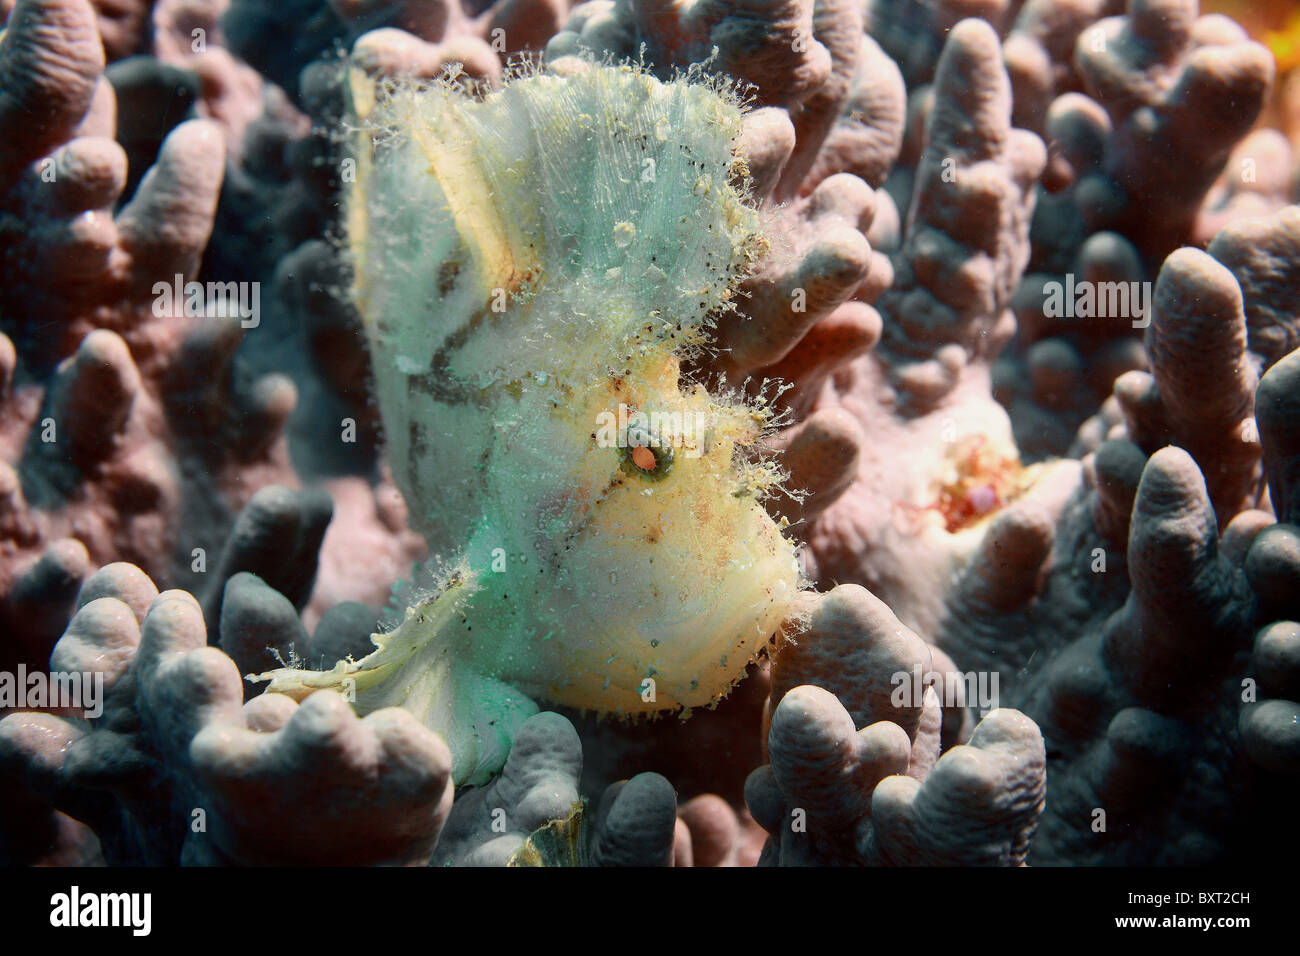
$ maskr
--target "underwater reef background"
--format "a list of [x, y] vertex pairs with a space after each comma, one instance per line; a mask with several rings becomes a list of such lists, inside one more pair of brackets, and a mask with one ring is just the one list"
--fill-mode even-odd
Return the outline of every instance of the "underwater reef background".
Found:
[[[496, 0], [0, 0], [0, 749], [0, 863], [8, 865], [1190, 865], [1292, 860], [1300, 837], [1300, 205], [1300, 20], [1292, 5], [1162, 0]], [[708, 418], [708, 436], [657, 459], [642, 440], [596, 460], [581, 434], [606, 365], [613, 405], [657, 399]], [[417, 707], [424, 643], [378, 704], [348, 684], [379, 644], [391, 657], [433, 613], [481, 626], [447, 651], [459, 664]], [[97, 706], [56, 699], [57, 675], [96, 675]], [[516, 270], [531, 236], [565, 252]], [[644, 145], [580, 151], [627, 127]], [[473, 315], [471, 333], [447, 335], [456, 308]]]

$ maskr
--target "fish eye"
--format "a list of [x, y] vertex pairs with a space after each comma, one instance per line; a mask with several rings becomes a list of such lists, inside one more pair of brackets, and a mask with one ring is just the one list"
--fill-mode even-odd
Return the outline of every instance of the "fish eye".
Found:
[[643, 443], [636, 443], [636, 436], [629, 434], [629, 440], [625, 446], [618, 449], [621, 469], [627, 474], [651, 481], [660, 481], [669, 474], [673, 461], [672, 449], [666, 446], [654, 447], [647, 441]]

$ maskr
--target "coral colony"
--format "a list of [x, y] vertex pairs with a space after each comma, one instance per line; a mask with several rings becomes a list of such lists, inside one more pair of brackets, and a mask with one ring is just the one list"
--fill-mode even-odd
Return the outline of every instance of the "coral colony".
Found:
[[[587, 0], [137, 0], [0, 0], [0, 864], [830, 865], [1223, 865], [1294, 853], [1300, 733], [1300, 80], [1290, 74], [1297, 33], [1260, 14], [1245, 27], [1190, 0]], [[54, 905], [67, 925], [99, 925], [118, 901], [72, 885]], [[131, 899], [119, 922], [148, 932], [148, 900]]]

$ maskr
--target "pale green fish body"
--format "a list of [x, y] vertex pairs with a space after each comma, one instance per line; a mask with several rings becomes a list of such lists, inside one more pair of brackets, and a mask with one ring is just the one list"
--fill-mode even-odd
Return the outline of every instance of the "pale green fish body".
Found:
[[412, 607], [396, 630], [375, 636], [376, 652], [323, 673], [284, 669], [264, 675], [273, 689], [300, 697], [322, 686], [354, 692], [358, 711], [404, 705], [448, 739], [457, 782], [482, 783], [503, 764], [515, 730], [543, 700], [608, 713], [653, 713], [710, 704], [721, 698], [778, 630], [794, 626], [802, 584], [794, 547], [759, 502], [780, 474], [751, 450], [771, 417], [765, 406], [716, 397], [680, 376], [679, 357], [706, 340], [710, 314], [722, 309], [759, 246], [755, 215], [732, 184], [745, 173], [733, 149], [743, 115], [729, 89], [694, 77], [661, 82], [637, 68], [584, 64], [564, 76], [536, 73], [515, 77], [501, 90], [476, 98], [451, 82], [374, 87], [354, 76], [352, 90], [362, 131], [348, 221], [358, 303], [369, 339], [390, 467], [431, 550], [459, 557], [435, 594]]

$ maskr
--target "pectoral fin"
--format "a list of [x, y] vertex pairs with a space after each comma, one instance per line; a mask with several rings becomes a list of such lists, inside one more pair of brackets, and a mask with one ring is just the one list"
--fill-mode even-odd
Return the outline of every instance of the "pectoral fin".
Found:
[[388, 707], [403, 707], [444, 738], [453, 756], [452, 776], [455, 784], [484, 785], [504, 764], [519, 725], [539, 710], [535, 702], [510, 685], [472, 670], [457, 656], [457, 638], [466, 600], [476, 589], [472, 577], [456, 576], [436, 596], [410, 607], [402, 624], [389, 633], [372, 635], [377, 650], [358, 661], [341, 660], [329, 671], [282, 668], [247, 677], [249, 681], [269, 681], [268, 690], [300, 700], [320, 689], [338, 690], [362, 715]]

